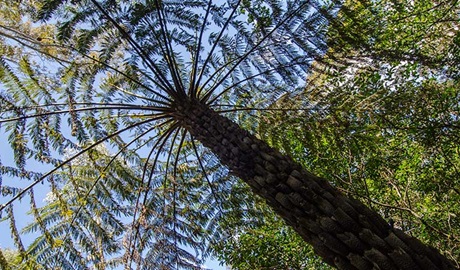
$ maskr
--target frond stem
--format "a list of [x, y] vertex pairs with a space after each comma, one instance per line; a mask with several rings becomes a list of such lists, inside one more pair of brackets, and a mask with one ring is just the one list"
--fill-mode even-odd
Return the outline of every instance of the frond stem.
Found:
[[[290, 64], [281, 66], [263, 71], [248, 77], [233, 84], [224, 89], [218, 94], [206, 103], [211, 104], [214, 102], [221, 96], [232, 89], [240, 84], [253, 79], [260, 76], [274, 72], [281, 69], [293, 66], [294, 66], [300, 63], [296, 62], [290, 62]], [[205, 96], [209, 96], [213, 93], [211, 93], [206, 92]]]
[[201, 69], [199, 74], [198, 79], [194, 88], [197, 89], [203, 76], [204, 72], [209, 61], [223, 34], [233, 18], [233, 16], [237, 10], [242, 0], [238, 0], [238, 1], [232, 11], [222, 28], [209, 53]]
[[218, 196], [216, 191], [215, 191], [213, 186], [209, 178], [203, 163], [198, 152], [198, 150], [195, 143], [195, 140], [191, 134], [192, 138], [191, 139], [192, 145], [200, 167], [202, 171], [208, 185], [210, 187], [211, 193], [214, 198], [218, 204], [219, 211], [222, 213], [223, 213], [222, 208], [221, 209], [222, 203], [220, 197]]
[[193, 67], [191, 74], [191, 79], [189, 93], [191, 98], [197, 98], [197, 90], [198, 90], [195, 84], [197, 78], [196, 77], [196, 73], [198, 68], [198, 64], [199, 60], [202, 41], [203, 36], [210, 11], [212, 2], [212, 0], [209, 0], [207, 8], [205, 14], [202, 26], [201, 27], [198, 39], [198, 43], [195, 52], [195, 59]]
[[[116, 159], [120, 154], [136, 141], [144, 136], [159, 126], [163, 124], [165, 124], [165, 122], [148, 129], [137, 136], [121, 148], [110, 160], [104, 167], [102, 171], [103, 172], [105, 172], [108, 168]], [[102, 178], [102, 175], [100, 174], [88, 190], [84, 196], [84, 198], [88, 197], [93, 190]], [[70, 222], [70, 226], [73, 224], [77, 217], [79, 213], [83, 208], [84, 204], [81, 204], [77, 210], [75, 212]], [[64, 241], [66, 240], [69, 235], [70, 232], [67, 232], [63, 240]], [[143, 144], [145, 145], [148, 141]]]
[[298, 7], [298, 8], [291, 13], [289, 14], [266, 35], [259, 40], [254, 46], [241, 57], [238, 60], [233, 67], [229, 70], [225, 76], [218, 81], [211, 89], [209, 89], [202, 99], [206, 104], [210, 104], [207, 101], [211, 95], [224, 80], [236, 69], [239, 64], [258, 48], [260, 44], [261, 44], [277, 30], [287, 21], [293, 17], [297, 12], [306, 6], [310, 2], [306, 2]]
[[119, 107], [96, 107], [78, 108], [66, 110], [57, 111], [41, 113], [37, 114], [27, 115], [19, 117], [4, 119], [0, 119], [0, 123], [19, 121], [31, 118], [41, 117], [46, 116], [77, 112], [96, 110], [121, 110], [125, 109], [134, 110], [138, 110], [142, 111], [149, 110], [163, 111], [163, 113], [159, 114], [152, 114], [155, 115], [167, 115], [168, 112], [172, 111], [167, 108], [160, 107], [140, 106], [135, 107], [125, 106], [121, 106]]
[[157, 0], [155, 0], [155, 3], [161, 31], [160, 31], [163, 38], [164, 47], [159, 43], [167, 62], [170, 69], [175, 88], [177, 93], [181, 96], [185, 96], [185, 90], [178, 70], [177, 63], [171, 44], [171, 41], [169, 37], [169, 32], [167, 26], [166, 17], [164, 13], [164, 9], [162, 4]]
[[122, 35], [133, 47], [136, 52], [142, 59], [147, 66], [148, 66], [158, 79], [160, 81], [153, 80], [152, 82], [158, 86], [162, 89], [167, 93], [173, 97], [177, 97], [173, 90], [174, 88], [156, 65], [145, 51], [141, 47], [127, 32], [123, 27], [114, 20], [106, 10], [101, 7], [99, 3], [95, 0], [90, 0], [104, 16], [113, 24]]
[[142, 121], [124, 128], [113, 133], [97, 141], [91, 145], [85, 148], [70, 158], [64, 161], [60, 164], [39, 178], [19, 192], [11, 199], [7, 202], [1, 205], [0, 206], [0, 212], [4, 209], [9, 205], [10, 205], [16, 200], [21, 197], [32, 188], [36, 185], [42, 181], [47, 177], [51, 175], [61, 168], [69, 163], [73, 160], [99, 145], [107, 140], [112, 138], [134, 127], [140, 126], [147, 123], [153, 121], [152, 119], [148, 119], [144, 121]]
[[[139, 230], [138, 228], [139, 224], [135, 224], [136, 222], [136, 216], [138, 211], [142, 189], [145, 189], [143, 204], [145, 206], [146, 199], [149, 191], [154, 172], [155, 167], [159, 159], [160, 154], [169, 137], [176, 129], [181, 126], [176, 122], [165, 131], [160, 137], [152, 148], [144, 164], [143, 172], [142, 177], [142, 182], [144, 182], [145, 174], [147, 172], [147, 168], [150, 158], [155, 150], [157, 150], [149, 175], [148, 180], [146, 185], [139, 189], [137, 196], [136, 202], [133, 215], [133, 225], [136, 230], [133, 238], [130, 237], [128, 245], [129, 248], [136, 243], [139, 234]], [[128, 269], [130, 269], [133, 257], [134, 248], [130, 253], [130, 261], [126, 262], [129, 266], [127, 265]]]

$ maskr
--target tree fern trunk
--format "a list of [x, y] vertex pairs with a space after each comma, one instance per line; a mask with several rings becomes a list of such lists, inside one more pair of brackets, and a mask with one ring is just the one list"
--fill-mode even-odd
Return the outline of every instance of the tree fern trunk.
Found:
[[456, 269], [452, 263], [435, 249], [424, 245], [418, 240], [405, 234], [401, 231], [390, 226], [376, 213], [358, 201], [344, 196], [325, 180], [308, 172], [290, 158], [282, 154], [226, 118], [197, 102], [187, 100], [177, 105], [175, 117], [196, 139], [212, 150], [229, 169], [232, 174], [240, 178], [250, 185], [253, 191], [264, 198], [272, 208], [308, 242], [314, 247], [315, 252], [329, 264], [341, 269], [424, 269], [428, 270], [439, 269]]

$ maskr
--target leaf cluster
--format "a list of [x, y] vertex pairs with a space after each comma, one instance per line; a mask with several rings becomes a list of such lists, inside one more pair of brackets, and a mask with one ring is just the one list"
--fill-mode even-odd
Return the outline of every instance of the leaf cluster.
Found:
[[439, 249], [454, 261], [459, 262], [459, 230], [458, 226], [459, 208], [459, 117], [459, 99], [458, 60], [456, 38], [458, 31], [455, 20], [459, 6], [455, 1], [444, 1], [437, 4], [431, 1], [403, 2], [399, 5], [394, 1], [348, 1], [330, 26], [330, 50], [323, 58], [315, 63], [303, 94], [283, 97], [271, 105], [279, 110], [276, 114], [260, 114], [261, 123], [258, 127], [261, 137], [298, 160], [315, 173], [332, 180], [343, 192], [360, 199], [380, 213], [393, 225]]

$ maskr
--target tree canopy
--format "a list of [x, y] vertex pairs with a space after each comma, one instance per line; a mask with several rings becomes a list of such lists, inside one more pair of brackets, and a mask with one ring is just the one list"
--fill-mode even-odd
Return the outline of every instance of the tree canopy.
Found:
[[[363, 1], [348, 1], [342, 8], [328, 33], [330, 42], [329, 51], [320, 61], [316, 62], [303, 93], [295, 96], [284, 97], [272, 105], [279, 113], [263, 114], [258, 130], [262, 137], [276, 147], [282, 149], [301, 162], [311, 170], [331, 180], [345, 192], [360, 198], [382, 214], [394, 226], [402, 229], [442, 250], [454, 261], [459, 262], [459, 188], [459, 122], [458, 51], [458, 4], [447, 1], [435, 4], [431, 1], [404, 2], [378, 1], [371, 3]], [[282, 110], [282, 108], [294, 108], [301, 109], [305, 107], [309, 110]]]
[[[13, 158], [9, 160], [1, 156], [0, 171], [3, 223], [7, 223], [17, 252], [12, 259], [0, 251], [0, 263], [4, 269], [77, 268], [200, 269], [210, 255], [217, 256], [238, 269], [293, 269], [325, 267], [300, 238], [282, 224], [236, 175], [231, 166], [222, 166], [221, 149], [205, 147], [188, 122], [177, 116], [184, 99], [196, 100], [232, 120], [318, 175], [332, 181], [332, 185], [346, 194], [359, 199], [384, 217], [391, 225], [437, 248], [459, 267], [459, 158], [458, 17], [458, 5], [456, 1], [321, 1], [119, 1], [70, 1], [48, 0], [44, 1], [2, 1], [0, 21], [0, 130], [6, 134]], [[17, 218], [25, 201], [29, 201], [30, 224], [19, 228]], [[23, 236], [37, 232], [41, 234], [32, 241]], [[40, 182], [49, 187], [44, 197]], [[239, 150], [230, 149], [235, 156]]]

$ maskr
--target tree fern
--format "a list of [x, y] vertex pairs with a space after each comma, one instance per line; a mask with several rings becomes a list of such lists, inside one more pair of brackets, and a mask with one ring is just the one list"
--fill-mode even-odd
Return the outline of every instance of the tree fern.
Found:
[[[279, 178], [311, 176], [296, 164], [218, 114], [236, 120], [255, 106], [264, 108], [281, 96], [296, 93], [302, 88], [312, 62], [327, 51], [325, 32], [339, 5], [333, 2], [297, 1], [173, 1], [98, 1], [94, 0], [64, 1], [49, 0], [28, 8], [37, 22], [56, 25], [53, 35], [32, 39], [30, 34], [14, 36], [9, 29], [1, 35], [25, 52], [19, 61], [0, 61], [0, 79], [5, 88], [1, 93], [1, 100], [7, 101], [0, 111], [2, 127], [8, 134], [17, 169], [2, 165], [2, 171], [28, 179], [30, 185], [16, 189], [14, 194], [4, 194], [7, 198], [0, 210], [6, 210], [13, 237], [25, 264], [37, 263], [46, 268], [114, 268], [120, 266], [130, 269], [200, 269], [206, 254], [213, 249], [207, 245], [225, 237], [225, 219], [237, 217], [244, 221], [253, 211], [253, 200], [237, 193], [242, 189], [233, 176], [241, 177], [259, 194], [265, 197], [294, 226], [293, 215], [285, 208], [293, 205], [286, 193], [291, 189], [283, 183], [275, 187], [259, 188], [264, 179], [259, 176], [269, 171], [267, 183]], [[13, 203], [28, 196], [35, 221], [25, 228], [24, 233], [39, 230], [43, 234], [27, 247], [23, 245], [14, 221]], [[322, 239], [324, 234], [309, 236], [299, 228], [305, 239], [310, 240], [329, 264], [347, 265], [346, 256], [329, 243], [332, 238]], [[333, 187], [314, 177], [306, 186], [316, 199], [316, 192], [345, 200]], [[373, 222], [369, 227], [393, 231], [371, 211], [354, 200], [342, 205], [351, 205]], [[40, 182], [49, 183], [51, 198], [46, 206], [38, 207], [33, 195]], [[317, 220], [330, 219], [331, 202], [321, 197], [311, 211], [320, 213]], [[436, 253], [433, 258], [451, 265]], [[32, 169], [38, 164], [51, 170]], [[42, 62], [35, 60], [33, 54], [42, 56]], [[327, 187], [325, 192], [318, 191], [321, 185]], [[229, 168], [222, 169], [218, 160]], [[274, 177], [277, 165], [281, 171]]]

